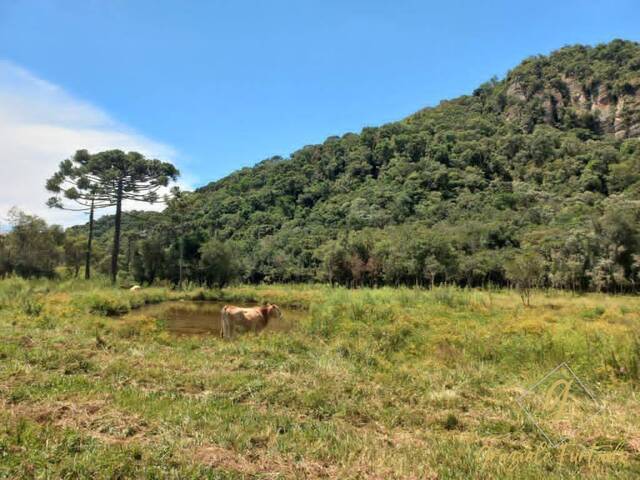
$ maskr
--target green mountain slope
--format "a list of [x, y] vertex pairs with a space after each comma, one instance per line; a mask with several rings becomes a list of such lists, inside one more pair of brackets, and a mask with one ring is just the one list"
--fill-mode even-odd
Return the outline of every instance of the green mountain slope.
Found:
[[169, 207], [164, 222], [181, 228], [160, 228], [154, 233], [166, 256], [164, 275], [175, 280], [177, 244], [182, 237], [186, 250], [183, 263], [194, 278], [198, 276], [199, 245], [213, 237], [229, 245], [244, 281], [336, 281], [348, 284], [407, 284], [452, 281], [462, 284], [505, 283], [509, 260], [524, 250], [545, 269], [540, 281], [563, 288], [633, 289], [640, 280], [640, 238], [638, 229], [640, 188], [640, 89], [640, 44], [618, 40], [597, 47], [575, 46], [562, 48], [548, 56], [528, 58], [501, 80], [488, 81], [471, 94], [420, 111], [399, 122], [327, 139], [323, 144], [304, 147], [287, 158], [271, 158], [196, 190], [179, 212]]

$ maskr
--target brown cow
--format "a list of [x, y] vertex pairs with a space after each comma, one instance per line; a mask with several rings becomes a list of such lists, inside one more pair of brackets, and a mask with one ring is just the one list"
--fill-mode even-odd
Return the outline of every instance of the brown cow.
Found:
[[232, 339], [236, 325], [243, 326], [246, 330], [257, 332], [265, 328], [270, 320], [274, 318], [281, 319], [282, 315], [280, 308], [274, 304], [269, 304], [259, 307], [244, 308], [227, 305], [222, 308], [221, 313], [221, 327], [220, 334], [222, 338]]

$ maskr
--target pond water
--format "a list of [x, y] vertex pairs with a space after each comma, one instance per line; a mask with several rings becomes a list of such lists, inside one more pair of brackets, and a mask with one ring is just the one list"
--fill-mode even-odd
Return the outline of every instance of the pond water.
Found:
[[[171, 301], [158, 304], [144, 306], [130, 313], [128, 317], [144, 316], [154, 318], [165, 326], [167, 330], [177, 334], [202, 335], [212, 334], [219, 335], [221, 324], [221, 310], [225, 304], [211, 301]], [[264, 331], [288, 331], [307, 314], [305, 310], [281, 308], [282, 318], [269, 321]], [[257, 306], [250, 304], [241, 306], [246, 307]]]

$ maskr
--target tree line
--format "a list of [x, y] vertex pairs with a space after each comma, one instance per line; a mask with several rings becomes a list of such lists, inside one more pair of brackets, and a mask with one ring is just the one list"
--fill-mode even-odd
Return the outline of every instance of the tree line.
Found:
[[[640, 215], [636, 204], [617, 198], [611, 200], [600, 217], [589, 226], [565, 231], [550, 227], [516, 240], [496, 224], [472, 223], [447, 229], [430, 229], [418, 223], [389, 228], [344, 232], [335, 239], [320, 244], [309, 258], [283, 256], [277, 246], [267, 241], [257, 245], [249, 257], [241, 252], [247, 247], [236, 241], [209, 237], [201, 230], [169, 221], [164, 215], [147, 212], [125, 213], [125, 230], [119, 256], [119, 281], [124, 284], [165, 281], [177, 285], [185, 281], [221, 287], [233, 281], [252, 282], [320, 282], [357, 287], [362, 286], [403, 285], [427, 287], [443, 284], [454, 284], [471, 287], [514, 286], [525, 292], [534, 287], [549, 287], [580, 291], [590, 290], [610, 292], [636, 291], [640, 281]], [[12, 227], [9, 233], [0, 236], [0, 276], [12, 273], [27, 277], [41, 276], [54, 277], [64, 268], [67, 275], [78, 276], [86, 260], [88, 234], [78, 227], [64, 230], [57, 226], [48, 226], [44, 220], [13, 209], [9, 215]], [[107, 240], [115, 229], [115, 217], [106, 217], [97, 221], [105, 233], [95, 245], [91, 259], [92, 267], [102, 274], [111, 275], [112, 250]], [[181, 192], [169, 201], [172, 209], [179, 203], [189, 202], [193, 194]], [[103, 223], [112, 224], [105, 229]]]

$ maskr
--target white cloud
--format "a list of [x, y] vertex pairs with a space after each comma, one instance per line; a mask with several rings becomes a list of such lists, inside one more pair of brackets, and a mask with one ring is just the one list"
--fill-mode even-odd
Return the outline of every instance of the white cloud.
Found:
[[[44, 188], [45, 180], [55, 172], [60, 161], [71, 156], [76, 150], [84, 148], [92, 152], [109, 149], [135, 150], [149, 156], [175, 162], [176, 152], [172, 147], [152, 140], [115, 121], [104, 111], [82, 100], [73, 97], [61, 88], [35, 76], [26, 70], [11, 63], [0, 60], [0, 225], [10, 208], [16, 206], [29, 213], [44, 217], [48, 222], [69, 225], [86, 221], [86, 216], [80, 214], [48, 208], [45, 204], [50, 195]], [[124, 206], [129, 209], [161, 209], [160, 205], [151, 206], [137, 202]], [[188, 188], [189, 177], [182, 176], [181, 188]]]

